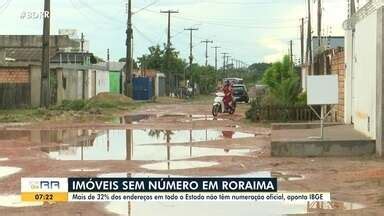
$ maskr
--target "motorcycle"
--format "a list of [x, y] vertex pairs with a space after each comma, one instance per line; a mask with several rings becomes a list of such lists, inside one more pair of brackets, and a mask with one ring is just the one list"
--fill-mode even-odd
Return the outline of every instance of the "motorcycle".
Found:
[[214, 100], [212, 111], [213, 116], [216, 117], [217, 117], [219, 113], [225, 113], [234, 114], [236, 110], [236, 100], [232, 101], [228, 107], [225, 107], [224, 100], [225, 93], [219, 92], [215, 94], [217, 95], [216, 96]]

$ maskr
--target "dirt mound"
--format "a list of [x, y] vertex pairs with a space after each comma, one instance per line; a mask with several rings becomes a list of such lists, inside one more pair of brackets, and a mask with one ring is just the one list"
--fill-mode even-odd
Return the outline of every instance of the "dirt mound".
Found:
[[133, 103], [133, 100], [130, 98], [120, 94], [114, 93], [99, 93], [99, 94], [95, 96], [89, 100], [90, 102], [99, 103], [104, 103], [121, 104], [126, 104]]

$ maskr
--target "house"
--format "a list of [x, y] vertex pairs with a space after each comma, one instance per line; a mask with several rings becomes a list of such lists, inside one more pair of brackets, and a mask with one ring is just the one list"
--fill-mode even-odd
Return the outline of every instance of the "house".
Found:
[[[77, 51], [79, 46], [78, 42], [70, 39], [65, 35], [51, 37], [50, 70], [51, 82], [51, 100], [52, 104], [59, 104], [64, 100], [88, 99], [102, 92], [109, 92], [110, 88], [109, 73], [106, 67], [97, 65], [101, 60], [91, 53], [84, 53]], [[7, 95], [0, 98], [0, 108], [6, 108], [28, 106], [33, 106], [35, 107], [40, 105], [41, 61], [42, 55], [41, 40], [41, 36], [26, 35], [22, 36], [14, 36], [0, 36], [0, 48], [1, 52], [0, 59], [0, 95]]]
[[100, 65], [98, 58], [91, 53], [67, 52], [58, 52], [51, 60], [51, 70], [57, 71], [54, 75], [57, 81], [56, 85], [57, 93], [57, 98], [56, 103], [60, 103], [64, 100], [89, 99], [100, 93], [109, 92], [109, 73], [106, 66]]
[[[0, 108], [8, 108], [30, 106], [40, 106], [40, 88], [41, 70], [42, 50], [41, 46], [42, 42], [42, 35], [0, 35], [0, 96]], [[77, 42], [72, 40], [67, 36], [54, 35], [50, 37], [50, 57], [53, 57], [59, 51], [66, 48], [80, 46]]]
[[151, 69], [141, 69], [140, 72], [143, 76], [148, 77], [153, 80], [154, 86], [154, 93], [153, 95], [157, 97], [161, 97], [166, 96], [165, 88], [166, 82], [165, 80], [166, 78], [165, 74], [155, 70]]
[[105, 67], [106, 67], [109, 75], [109, 92], [114, 93], [121, 93], [122, 91], [122, 85], [125, 62], [102, 62], [97, 65], [99, 65]]
[[125, 64], [124, 62], [109, 62], [108, 65], [109, 76], [110, 88], [110, 92], [115, 93], [122, 93], [122, 75], [123, 71], [122, 71]]
[[344, 46], [344, 40], [345, 40], [344, 36], [324, 36], [320, 37], [321, 46], [319, 46], [319, 37], [317, 36], [313, 36], [312, 39], [312, 56], [315, 57], [320, 54], [326, 50], [332, 49], [343, 48]]
[[[318, 36], [314, 36], [311, 41], [312, 45], [312, 65], [302, 65], [301, 70], [301, 86], [304, 92], [307, 88], [307, 82], [305, 77], [308, 75], [316, 75], [331, 74], [331, 67], [332, 63], [330, 61], [330, 56], [329, 51], [336, 50], [344, 47], [344, 40], [345, 40], [344, 36], [323, 36], [319, 38]], [[319, 41], [320, 40], [321, 44], [319, 47]]]
[[346, 71], [345, 78], [345, 102], [344, 121], [348, 124], [353, 124], [355, 129], [376, 140], [376, 150], [379, 155], [384, 155], [383, 116], [384, 100], [383, 96], [384, 82], [383, 78], [384, 68], [383, 62], [384, 50], [384, 5], [382, 1], [376, 0], [372, 0], [367, 3], [348, 19], [343, 24], [346, 31], [345, 48]]

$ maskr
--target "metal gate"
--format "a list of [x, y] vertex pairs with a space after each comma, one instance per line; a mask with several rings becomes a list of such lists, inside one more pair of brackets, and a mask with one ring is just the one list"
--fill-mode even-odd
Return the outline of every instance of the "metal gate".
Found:
[[150, 78], [144, 77], [136, 77], [138, 78], [133, 78], [133, 99], [136, 100], [148, 100], [152, 98], [153, 94], [152, 84], [152, 80]]

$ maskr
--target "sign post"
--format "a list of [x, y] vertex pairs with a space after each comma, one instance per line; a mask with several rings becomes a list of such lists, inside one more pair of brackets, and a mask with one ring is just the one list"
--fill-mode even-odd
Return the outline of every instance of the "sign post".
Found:
[[[338, 99], [339, 101], [338, 94], [339, 96], [338, 87], [338, 75], [320, 75], [318, 76], [307, 76], [307, 85], [308, 83], [307, 92], [307, 104], [317, 116], [320, 120], [320, 137], [310, 137], [316, 139], [324, 139], [324, 124], [325, 120], [329, 115], [334, 107], [327, 112], [327, 105], [334, 105], [338, 104]], [[320, 115], [312, 106], [321, 106]]]

